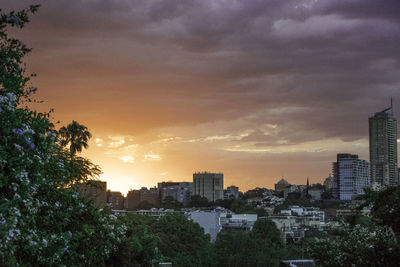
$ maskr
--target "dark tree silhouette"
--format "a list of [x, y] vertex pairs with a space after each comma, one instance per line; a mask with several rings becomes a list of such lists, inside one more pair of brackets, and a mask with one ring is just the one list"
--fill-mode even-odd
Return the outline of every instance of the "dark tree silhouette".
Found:
[[92, 136], [90, 132], [89, 132], [87, 127], [78, 123], [79, 122], [73, 121], [68, 125], [66, 127], [64, 126], [59, 130], [59, 134], [61, 138], [61, 145], [65, 147], [70, 144], [69, 148], [71, 157], [75, 155], [77, 152], [81, 152], [83, 148], [87, 149], [89, 140]]

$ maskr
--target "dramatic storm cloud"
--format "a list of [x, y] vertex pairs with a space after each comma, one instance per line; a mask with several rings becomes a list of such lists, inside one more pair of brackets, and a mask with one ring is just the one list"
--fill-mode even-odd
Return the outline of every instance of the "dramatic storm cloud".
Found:
[[[368, 159], [368, 117], [390, 105], [390, 96], [394, 99], [395, 113], [398, 115], [400, 95], [400, 2], [396, 0], [272, 0], [268, 1], [200, 0], [84, 1], [59, 0], [55, 1], [38, 1], [42, 6], [30, 25], [18, 35], [34, 49], [28, 59], [29, 69], [40, 74], [33, 82], [40, 88], [39, 97], [56, 110], [55, 116], [64, 124], [75, 119], [88, 126], [96, 138], [87, 154], [103, 167], [106, 179], [116, 188], [126, 191], [123, 186], [153, 185], [160, 179], [190, 179], [191, 172], [199, 170], [224, 171], [226, 183], [234, 183], [247, 189], [253, 186], [271, 186], [282, 174], [295, 183], [303, 182], [308, 175], [316, 183], [328, 175], [336, 153], [344, 152], [359, 153], [362, 158]], [[32, 1], [0, 1], [3, 11], [26, 7]]]

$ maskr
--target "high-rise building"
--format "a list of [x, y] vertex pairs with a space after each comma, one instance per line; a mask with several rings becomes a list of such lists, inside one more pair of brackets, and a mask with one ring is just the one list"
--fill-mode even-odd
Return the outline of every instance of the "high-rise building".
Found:
[[219, 199], [223, 199], [223, 173], [216, 173], [200, 172], [193, 174], [193, 195], [199, 195], [202, 197], [206, 197], [208, 200], [213, 202]]
[[399, 184], [398, 175], [397, 148], [397, 121], [393, 114], [393, 107], [392, 106], [380, 112], [376, 112], [374, 116], [369, 118], [369, 137], [370, 153], [371, 175], [372, 186], [378, 185], [386, 187], [391, 186], [395, 186]]
[[370, 185], [370, 166], [368, 162], [364, 160], [359, 160], [358, 155], [346, 154], [337, 154], [337, 162], [333, 162], [333, 172], [334, 176], [333, 181], [333, 196], [341, 200], [353, 200], [356, 196], [364, 194], [364, 188], [371, 186]]

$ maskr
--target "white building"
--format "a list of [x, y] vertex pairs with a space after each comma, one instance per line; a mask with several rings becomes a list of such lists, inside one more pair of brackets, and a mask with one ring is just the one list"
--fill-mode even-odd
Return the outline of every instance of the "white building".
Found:
[[223, 228], [224, 229], [239, 229], [251, 231], [258, 217], [257, 214], [233, 214], [221, 213], [220, 221]]
[[211, 238], [212, 241], [216, 241], [215, 240], [218, 234], [222, 229], [222, 225], [220, 219], [221, 212], [217, 211], [195, 211], [193, 212], [189, 212], [188, 217], [201, 226], [204, 230], [205, 234], [209, 234]]
[[223, 173], [216, 173], [201, 172], [193, 174], [193, 190], [192, 195], [199, 195], [202, 197], [206, 197], [210, 201], [214, 202], [219, 199], [223, 199]]
[[334, 182], [333, 183], [333, 194], [335, 198], [339, 198], [341, 200], [351, 200], [360, 195], [364, 194], [364, 188], [365, 188], [370, 186], [370, 166], [367, 161], [358, 159], [358, 155], [344, 154], [337, 154], [337, 162], [333, 163]]
[[320, 222], [325, 222], [325, 212], [320, 210], [319, 208], [313, 207], [303, 207], [295, 205], [291, 205], [293, 206], [289, 206], [287, 210], [281, 210], [281, 215], [294, 216], [305, 216], [318, 217]]

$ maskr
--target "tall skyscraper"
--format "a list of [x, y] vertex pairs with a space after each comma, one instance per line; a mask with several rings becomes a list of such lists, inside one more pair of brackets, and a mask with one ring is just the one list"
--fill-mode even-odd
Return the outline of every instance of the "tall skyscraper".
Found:
[[371, 175], [372, 186], [377, 185], [386, 187], [391, 186], [395, 186], [399, 184], [398, 175], [397, 148], [397, 121], [393, 114], [393, 108], [391, 103], [391, 106], [383, 111], [377, 112], [374, 116], [369, 118], [369, 135], [370, 153]]
[[333, 162], [333, 171], [334, 175], [333, 182], [333, 196], [341, 200], [353, 200], [356, 196], [364, 194], [364, 188], [371, 186], [370, 185], [370, 166], [368, 162], [364, 160], [359, 160], [358, 155], [344, 154], [337, 154], [337, 162]]
[[223, 173], [215, 173], [201, 172], [193, 174], [193, 195], [199, 195], [208, 199], [208, 201], [215, 201], [219, 199], [223, 199]]

